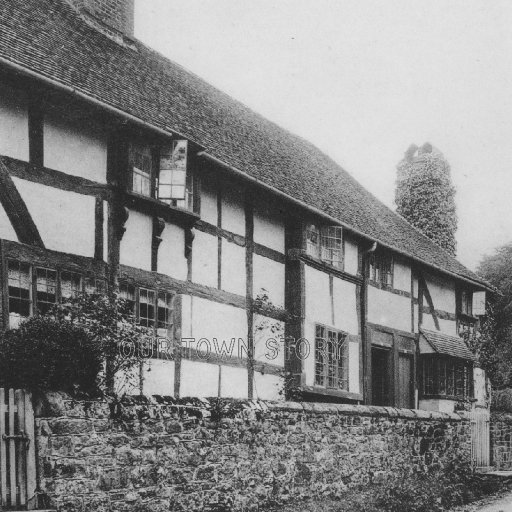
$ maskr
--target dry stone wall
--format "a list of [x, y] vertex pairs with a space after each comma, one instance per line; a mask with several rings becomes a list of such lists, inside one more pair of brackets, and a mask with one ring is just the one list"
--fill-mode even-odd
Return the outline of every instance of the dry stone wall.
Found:
[[491, 461], [495, 470], [512, 470], [512, 414], [508, 413], [501, 413], [495, 412], [491, 414], [490, 423], [491, 449]]
[[389, 408], [325, 404], [203, 400], [196, 399], [184, 400], [161, 397], [127, 399], [120, 404], [103, 401], [74, 401], [62, 394], [48, 394], [36, 407], [37, 444], [41, 490], [48, 496], [50, 505], [66, 511], [164, 511], [197, 511], [261, 510], [270, 505], [308, 497], [339, 496], [349, 487], [384, 481], [402, 472], [422, 471], [427, 467], [441, 468], [456, 458], [470, 460], [470, 424], [464, 416]]

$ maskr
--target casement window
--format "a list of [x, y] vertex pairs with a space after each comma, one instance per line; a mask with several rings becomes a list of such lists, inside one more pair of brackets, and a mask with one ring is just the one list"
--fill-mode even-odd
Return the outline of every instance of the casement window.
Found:
[[369, 279], [372, 281], [383, 286], [392, 287], [393, 285], [393, 259], [391, 255], [384, 253], [373, 253], [370, 262], [370, 272]]
[[40, 314], [45, 314], [57, 303], [57, 273], [55, 270], [51, 270], [44, 268], [36, 268], [35, 275], [35, 301], [37, 312]]
[[152, 160], [151, 149], [147, 146], [137, 145], [133, 145], [131, 149], [132, 182], [132, 191], [141, 195], [150, 197], [152, 190]]
[[27, 318], [32, 314], [31, 269], [30, 265], [10, 260], [8, 262], [8, 306], [10, 321], [10, 325], [13, 329], [19, 325], [20, 319]]
[[136, 290], [134, 286], [127, 283], [121, 283], [119, 290], [119, 297], [125, 301], [126, 303], [127, 314], [133, 317], [137, 316], [136, 315]]
[[342, 229], [340, 226], [323, 226], [319, 228], [312, 224], [306, 227], [306, 253], [310, 256], [317, 258], [332, 266], [342, 268], [343, 264], [343, 252]]
[[173, 303], [174, 295], [170, 293], [164, 292], [159, 292], [157, 300], [157, 327], [159, 335], [166, 336], [168, 332], [173, 326]]
[[464, 360], [451, 357], [436, 355], [425, 356], [422, 356], [421, 371], [422, 369], [422, 391], [423, 397], [443, 397], [460, 400], [473, 398], [474, 394], [473, 387], [473, 364]]
[[347, 337], [346, 333], [320, 325], [316, 325], [315, 330], [315, 385], [328, 389], [348, 391], [348, 354]]
[[151, 327], [151, 328], [155, 326], [155, 305], [156, 291], [150, 290], [143, 288], [139, 288], [139, 322], [141, 326], [147, 327]]
[[465, 315], [472, 316], [473, 314], [473, 298], [472, 293], [464, 290], [461, 293], [461, 313]]
[[70, 299], [77, 298], [82, 292], [82, 278], [81, 274], [70, 272], [65, 271], [61, 273], [61, 299]]
[[188, 141], [184, 140], [175, 140], [166, 148], [162, 148], [160, 154], [160, 164], [157, 187], [158, 199], [170, 205], [182, 208], [193, 209], [193, 183], [191, 174], [188, 170]]

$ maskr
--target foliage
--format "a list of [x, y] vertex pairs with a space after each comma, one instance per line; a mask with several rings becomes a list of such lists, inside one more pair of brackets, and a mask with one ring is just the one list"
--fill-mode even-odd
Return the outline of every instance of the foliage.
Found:
[[54, 318], [42, 316], [32, 318], [23, 323], [18, 329], [7, 331], [0, 336], [0, 386], [27, 389], [31, 391], [59, 390], [74, 394], [79, 392], [95, 396], [98, 392], [98, 383], [97, 378], [103, 366], [103, 360], [101, 350], [83, 327], [66, 321], [62, 322]]
[[397, 206], [397, 212], [441, 247], [451, 254], [455, 256], [456, 248], [455, 234], [457, 229], [457, 218], [454, 198], [455, 190], [451, 182], [450, 167], [443, 155], [428, 143], [419, 148], [413, 144], [406, 153], [404, 158], [397, 166], [397, 185], [395, 195], [395, 202]]
[[495, 388], [512, 387], [512, 346], [510, 342], [512, 334], [512, 242], [496, 249], [495, 253], [484, 257], [480, 263], [477, 272], [480, 276], [496, 288], [498, 292], [489, 297], [488, 316], [483, 327], [487, 338], [483, 344], [482, 353], [482, 363]]
[[[7, 331], [0, 336], [0, 379], [11, 387], [20, 387], [35, 390], [65, 391], [74, 394], [96, 395], [107, 391], [121, 394], [138, 379], [138, 371], [148, 347], [152, 341], [145, 329], [137, 325], [128, 312], [125, 301], [116, 297], [96, 294], [83, 294], [65, 303], [56, 305], [45, 315], [30, 318], [17, 329]], [[112, 387], [115, 375], [116, 388]]]

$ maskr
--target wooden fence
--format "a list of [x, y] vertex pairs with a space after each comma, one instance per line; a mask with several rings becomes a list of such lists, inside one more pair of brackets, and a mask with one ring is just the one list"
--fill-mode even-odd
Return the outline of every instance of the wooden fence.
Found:
[[30, 394], [22, 390], [4, 389], [0, 387], [0, 509], [24, 509], [29, 508], [29, 499], [35, 496], [36, 486], [36, 473], [34, 427], [34, 416]]

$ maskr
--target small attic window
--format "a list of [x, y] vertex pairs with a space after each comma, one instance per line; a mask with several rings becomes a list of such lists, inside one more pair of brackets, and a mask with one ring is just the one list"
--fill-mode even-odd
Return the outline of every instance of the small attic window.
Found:
[[393, 287], [393, 259], [391, 255], [386, 253], [381, 252], [372, 254], [370, 261], [370, 274], [369, 276], [370, 280], [380, 285], [387, 287]]
[[343, 266], [343, 255], [342, 228], [339, 226], [323, 226], [319, 228], [313, 224], [309, 224], [306, 229], [306, 253], [310, 256], [317, 258], [330, 265], [340, 268]]

